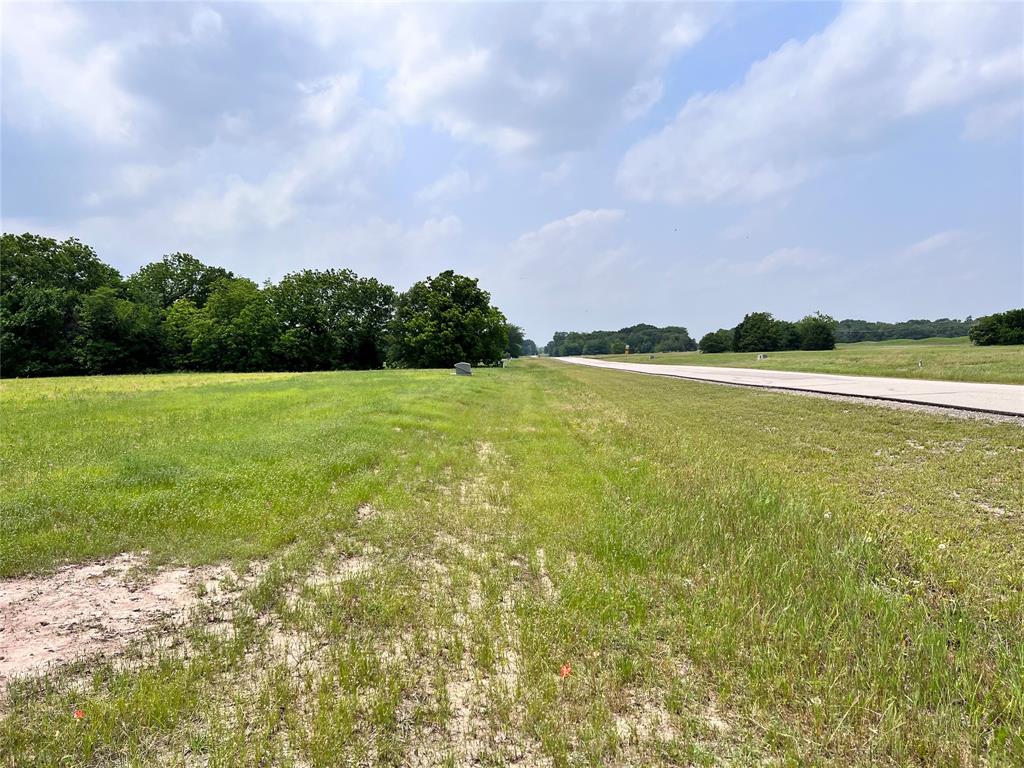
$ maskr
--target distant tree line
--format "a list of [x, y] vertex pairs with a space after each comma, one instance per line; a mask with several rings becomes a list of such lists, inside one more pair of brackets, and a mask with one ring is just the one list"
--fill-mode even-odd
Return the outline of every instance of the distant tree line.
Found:
[[935, 320], [915, 319], [897, 323], [871, 322], [862, 320], [846, 319], [838, 322], [835, 329], [836, 342], [847, 343], [865, 341], [881, 341], [895, 339], [918, 339], [938, 337], [947, 338], [967, 336], [975, 321], [969, 316], [963, 320], [944, 318]]
[[3, 234], [0, 249], [0, 377], [153, 372], [178, 370], [221, 371], [365, 369], [383, 367], [446, 367], [460, 361], [492, 365], [505, 356], [518, 356], [524, 347], [536, 348], [490, 301], [474, 279], [448, 271], [420, 281], [403, 294], [373, 278], [361, 278], [349, 269], [303, 270], [286, 275], [278, 283], [261, 285], [183, 253], [171, 254], [138, 270], [126, 279], [99, 258], [90, 247], [73, 238], [61, 242], [41, 236]]
[[970, 329], [969, 336], [973, 343], [979, 345], [1007, 345], [1024, 344], [1024, 308], [1019, 308], [979, 318]]
[[793, 322], [775, 319], [769, 312], [755, 312], [746, 315], [741, 323], [731, 329], [720, 329], [702, 336], [698, 346], [702, 353], [737, 352], [764, 352], [790, 350], [829, 350], [835, 347], [836, 339], [835, 334], [836, 320], [819, 312], [805, 317], [801, 321]]
[[569, 332], [556, 332], [553, 338], [545, 347], [545, 352], [552, 356], [563, 356], [609, 354], [623, 354], [628, 346], [631, 353], [690, 351], [696, 349], [697, 345], [684, 327], [667, 326], [661, 328], [646, 324], [640, 324], [615, 331]]

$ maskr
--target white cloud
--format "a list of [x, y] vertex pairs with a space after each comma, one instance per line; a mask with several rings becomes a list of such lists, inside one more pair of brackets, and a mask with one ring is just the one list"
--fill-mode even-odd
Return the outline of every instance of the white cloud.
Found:
[[173, 168], [152, 164], [127, 163], [117, 168], [113, 175], [112, 181], [105, 190], [91, 192], [85, 199], [86, 204], [90, 206], [97, 206], [111, 202], [136, 199], [149, 193], [173, 172]]
[[131, 142], [137, 139], [138, 124], [147, 113], [147, 107], [141, 100], [123, 88], [118, 79], [123, 53], [122, 47], [100, 40], [87, 25], [79, 10], [73, 6], [39, 3], [6, 3], [3, 9], [4, 117], [36, 130], [45, 130], [68, 125], [103, 143]]
[[501, 153], [560, 152], [592, 142], [608, 126], [643, 113], [660, 95], [659, 73], [676, 54], [699, 41], [720, 11], [708, 5], [689, 6], [658, 4], [615, 5], [598, 3], [537, 6], [511, 4], [353, 8], [346, 5], [309, 5], [272, 4], [266, 8], [276, 19], [301, 31], [322, 48], [353, 58], [386, 78], [390, 107], [406, 122], [428, 124], [462, 141], [485, 145]]
[[353, 109], [359, 89], [360, 77], [358, 72], [349, 72], [309, 83], [300, 84], [299, 88], [304, 95], [301, 113], [305, 121], [325, 130], [333, 127]]
[[538, 295], [542, 302], [553, 302], [565, 307], [585, 305], [591, 302], [601, 302], [604, 294], [614, 287], [614, 276], [631, 273], [636, 264], [625, 244], [617, 241], [615, 227], [625, 219], [625, 212], [617, 209], [585, 209], [566, 217], [549, 222], [537, 229], [523, 234], [512, 243], [501, 260], [503, 275], [501, 282], [511, 284], [532, 277], [544, 277], [542, 290]]
[[306, 267], [325, 268], [342, 264], [362, 274], [371, 275], [403, 290], [415, 281], [454, 265], [463, 233], [462, 221], [456, 216], [451, 214], [427, 219], [411, 226], [395, 220], [377, 216], [341, 227], [325, 226], [323, 221], [299, 235], [297, 245], [303, 250]]
[[625, 193], [636, 199], [674, 202], [762, 199], [792, 189], [817, 174], [834, 158], [875, 146], [898, 123], [941, 108], [968, 106], [1018, 91], [1024, 78], [1021, 39], [1021, 6], [968, 3], [933, 4], [859, 3], [846, 6], [825, 30], [803, 42], [791, 41], [750, 67], [743, 82], [729, 89], [690, 97], [672, 124], [629, 149], [619, 168], [618, 181]]
[[250, 229], [259, 230], [276, 228], [295, 219], [305, 208], [328, 207], [344, 210], [355, 201], [364, 200], [371, 196], [370, 185], [375, 178], [393, 166], [400, 154], [401, 145], [396, 126], [388, 116], [379, 112], [369, 112], [346, 130], [328, 133], [302, 144], [294, 154], [283, 157], [272, 171], [255, 180], [236, 174], [225, 177], [219, 174], [196, 193], [175, 205], [172, 217], [179, 226], [203, 233], [230, 233]]
[[482, 180], [474, 180], [466, 170], [459, 168], [439, 178], [430, 184], [420, 189], [416, 194], [417, 201], [424, 204], [436, 204], [441, 202], [450, 201], [464, 197], [482, 188]]
[[623, 100], [623, 114], [627, 121], [635, 120], [645, 114], [661, 99], [663, 91], [662, 81], [658, 78], [652, 78], [647, 80], [639, 81], [632, 87]]
[[585, 209], [567, 217], [549, 222], [537, 230], [526, 233], [516, 241], [521, 245], [533, 246], [540, 244], [547, 246], [558, 243], [564, 244], [566, 241], [592, 235], [596, 228], [621, 221], [625, 216], [625, 212], [618, 209]]
[[618, 209], [584, 209], [563, 218], [551, 221], [520, 236], [499, 251], [491, 261], [489, 284], [493, 284], [496, 303], [512, 318], [532, 319], [535, 334], [539, 325], [546, 334], [555, 329], [587, 329], [605, 326], [621, 327], [636, 320], [636, 297], [650, 293], [648, 266], [644, 258], [635, 253], [625, 236], [626, 213]]
[[729, 270], [737, 274], [755, 276], [764, 275], [781, 271], [813, 271], [828, 265], [831, 260], [829, 255], [815, 249], [799, 247], [789, 247], [778, 249], [756, 260], [726, 264]]
[[916, 259], [934, 252], [948, 249], [965, 243], [967, 239], [966, 233], [960, 230], [946, 230], [932, 235], [905, 248], [900, 255], [905, 259]]
[[190, 20], [190, 27], [192, 39], [197, 41], [206, 40], [216, 37], [221, 32], [222, 26], [222, 17], [218, 12], [210, 8], [202, 8], [194, 12]]
[[449, 240], [462, 234], [462, 223], [458, 216], [448, 215], [441, 218], [427, 219], [417, 228], [406, 233], [405, 238], [415, 251], [434, 247], [438, 244]]

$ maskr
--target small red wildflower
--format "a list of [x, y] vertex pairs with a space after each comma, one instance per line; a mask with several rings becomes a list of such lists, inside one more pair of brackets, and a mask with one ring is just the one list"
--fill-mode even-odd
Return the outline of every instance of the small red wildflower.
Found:
[[560, 667], [559, 674], [562, 679], [566, 678], [571, 675], [572, 671], [572, 666], [569, 664], [564, 664]]
[[80, 709], [75, 709], [73, 715], [75, 719], [80, 719], [84, 718], [85, 714], [84, 710]]

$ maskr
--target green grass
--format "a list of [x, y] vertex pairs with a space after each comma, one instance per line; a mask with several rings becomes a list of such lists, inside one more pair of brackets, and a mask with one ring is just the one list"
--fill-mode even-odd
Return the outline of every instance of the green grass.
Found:
[[921, 339], [890, 339], [882, 341], [871, 341], [851, 342], [841, 343], [839, 347], [864, 346], [928, 346], [932, 345], [945, 346], [970, 346], [971, 342], [968, 336], [962, 336], [960, 337], [933, 337]]
[[[270, 566], [225, 616], [201, 609], [187, 628], [164, 631], [160, 645], [134, 647], [122, 662], [95, 661], [10, 685], [0, 728], [0, 763], [15, 765], [408, 765], [730, 765], [1006, 765], [1024, 762], [1024, 432], [1020, 425], [974, 421], [525, 360], [465, 379], [440, 371], [261, 375], [191, 375], [3, 382], [0, 573], [11, 576], [126, 550], [148, 549], [157, 563], [266, 559]], [[340, 574], [354, 556], [373, 565], [327, 585], [309, 574]], [[361, 523], [355, 510], [366, 502], [379, 513]]]
[[730, 353], [700, 354], [696, 352], [593, 356], [604, 360], [680, 365], [720, 366], [838, 374], [1020, 384], [1024, 383], [1024, 346], [998, 346], [978, 347], [971, 345], [966, 337], [950, 339], [898, 340], [841, 344], [831, 351], [791, 351], [769, 353], [768, 359], [759, 361], [756, 353]]

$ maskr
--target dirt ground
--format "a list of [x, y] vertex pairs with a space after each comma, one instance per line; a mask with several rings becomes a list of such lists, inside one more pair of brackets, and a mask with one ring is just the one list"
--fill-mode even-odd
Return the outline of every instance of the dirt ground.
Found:
[[160, 624], [182, 622], [196, 604], [225, 602], [249, 577], [237, 579], [229, 567], [222, 565], [197, 568], [180, 567], [146, 571], [146, 553], [122, 553], [112, 558], [91, 563], [67, 566], [49, 575], [9, 579], [0, 582], [0, 691], [12, 677], [42, 672], [48, 667], [67, 663], [84, 656], [116, 654]]

